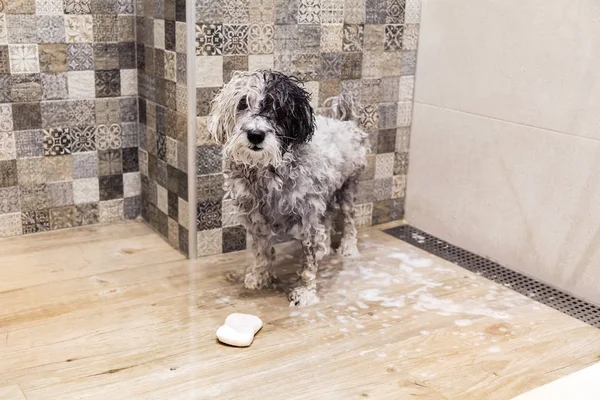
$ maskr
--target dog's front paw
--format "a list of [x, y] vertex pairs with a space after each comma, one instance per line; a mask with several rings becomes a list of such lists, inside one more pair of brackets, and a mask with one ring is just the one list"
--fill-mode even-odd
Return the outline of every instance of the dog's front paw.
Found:
[[300, 286], [295, 288], [290, 292], [288, 297], [290, 302], [290, 307], [301, 307], [313, 305], [319, 303], [319, 298], [316, 293], [316, 289], [309, 289], [303, 286]]
[[360, 253], [356, 244], [354, 243], [342, 242], [340, 246], [337, 251], [339, 255], [343, 256], [344, 257], [356, 257], [360, 256]]
[[245, 274], [244, 284], [245, 288], [253, 290], [258, 290], [266, 288], [271, 286], [275, 277], [269, 272], [267, 271], [252, 271]]

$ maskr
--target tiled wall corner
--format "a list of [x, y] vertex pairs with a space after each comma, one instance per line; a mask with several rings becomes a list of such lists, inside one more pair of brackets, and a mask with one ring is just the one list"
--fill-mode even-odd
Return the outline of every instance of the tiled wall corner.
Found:
[[406, 178], [421, 0], [198, 0], [196, 12], [197, 127], [197, 249], [200, 256], [239, 250], [246, 248], [246, 234], [233, 217], [230, 200], [224, 197], [221, 186], [223, 179], [219, 147], [211, 142], [205, 126], [211, 100], [235, 70], [251, 70], [257, 68], [273, 68], [302, 78], [313, 97], [313, 104], [318, 111], [327, 98], [343, 92], [350, 94], [361, 103], [360, 126], [370, 134], [372, 150], [368, 167], [361, 178], [356, 209], [359, 226], [366, 226], [403, 218]]
[[0, 237], [32, 233], [134, 218], [140, 214], [140, 181], [138, 163], [136, 61], [134, 47], [135, 13], [133, 0], [0, 0]]
[[139, 119], [141, 188], [141, 215], [146, 222], [174, 247], [189, 256], [189, 226], [187, 213], [189, 196], [188, 175], [187, 70], [186, 39], [186, 2], [178, 0], [138, 0], [136, 18], [137, 48], [137, 71], [139, 95]]

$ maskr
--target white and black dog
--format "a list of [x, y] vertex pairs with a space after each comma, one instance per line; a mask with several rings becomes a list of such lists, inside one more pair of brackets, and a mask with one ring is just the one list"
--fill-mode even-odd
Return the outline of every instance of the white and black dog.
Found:
[[301, 241], [303, 252], [302, 268], [298, 271], [299, 283], [289, 294], [291, 305], [302, 306], [317, 303], [316, 284], [317, 262], [330, 252], [330, 233], [335, 204], [339, 205], [344, 217], [344, 230], [339, 252], [343, 256], [357, 256], [357, 232], [354, 219], [354, 202], [360, 174], [366, 166], [366, 157], [369, 150], [368, 135], [356, 125], [353, 102], [342, 96], [331, 99], [329, 111], [333, 118], [314, 115], [309, 103], [310, 95], [302, 87], [298, 79], [270, 70], [236, 73], [216, 97], [209, 116], [208, 129], [216, 141], [223, 144], [224, 164], [226, 187], [238, 209], [240, 221], [251, 236], [255, 262], [246, 269], [245, 286], [250, 289], [259, 289], [270, 285], [273, 277], [271, 266], [275, 258], [274, 243], [278, 237], [291, 237]]

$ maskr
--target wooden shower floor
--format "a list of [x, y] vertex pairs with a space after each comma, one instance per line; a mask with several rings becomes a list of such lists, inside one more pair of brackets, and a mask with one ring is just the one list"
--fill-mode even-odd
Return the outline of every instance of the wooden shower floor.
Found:
[[[410, 246], [374, 228], [361, 230], [362, 257], [353, 260], [330, 257], [324, 261], [320, 276], [321, 304], [310, 308], [289, 308], [281, 289], [259, 292], [243, 290], [239, 275], [246, 262], [246, 253], [215, 256], [190, 263], [141, 223], [129, 222], [116, 225], [75, 229], [0, 241], [0, 399], [274, 399], [508, 399], [600, 360], [600, 331]], [[266, 324], [249, 349], [236, 349], [217, 344], [214, 331], [230, 312], [249, 312], [260, 316]], [[299, 254], [296, 244], [285, 244], [278, 247], [281, 281], [288, 281]]]

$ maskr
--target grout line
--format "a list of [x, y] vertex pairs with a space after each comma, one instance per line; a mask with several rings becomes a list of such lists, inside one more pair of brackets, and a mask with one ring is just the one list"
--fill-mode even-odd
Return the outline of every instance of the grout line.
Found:
[[196, 57], [195, 40], [196, 2], [192, 1], [186, 1], [186, 34], [187, 100], [187, 124], [188, 176], [188, 209], [189, 213], [188, 218], [188, 255], [189, 259], [193, 259], [197, 258], [197, 250], [196, 203], [197, 201], [196, 162]]
[[17, 386], [22, 395], [25, 400], [27, 400], [27, 397], [23, 390], [21, 386], [21, 384], [18, 384]]
[[480, 114], [466, 111], [458, 110], [451, 108], [440, 106], [435, 105], [414, 100], [414, 104], [419, 104], [425, 106], [434, 108], [453, 112], [487, 119], [512, 125], [531, 128], [536, 130], [545, 131], [551, 133], [563, 135], [596, 142], [600, 142], [600, 139], [593, 138], [565, 132], [551, 129], [518, 122], [510, 121], [503, 119]]

